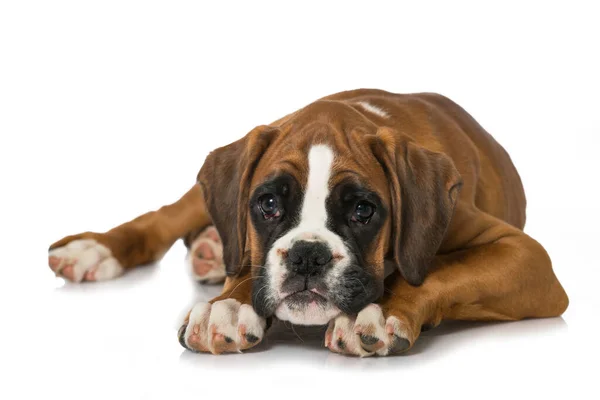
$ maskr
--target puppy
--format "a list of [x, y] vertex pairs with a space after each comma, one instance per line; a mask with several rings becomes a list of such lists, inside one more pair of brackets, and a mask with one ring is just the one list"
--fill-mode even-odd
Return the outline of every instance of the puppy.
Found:
[[111, 279], [136, 266], [156, 261], [181, 237], [190, 249], [190, 263], [199, 281], [225, 282], [222, 294], [208, 303], [197, 304], [190, 311], [179, 332], [179, 342], [187, 349], [216, 354], [241, 351], [260, 344], [271, 317], [304, 325], [329, 325], [324, 341], [330, 351], [358, 356], [387, 355], [409, 350], [424, 327], [435, 327], [443, 320], [511, 320], [562, 315], [568, 304], [568, 297], [553, 272], [551, 262], [543, 246], [524, 233], [526, 199], [520, 178], [507, 153], [465, 110], [443, 96], [427, 93], [406, 95], [363, 89], [338, 93], [319, 100], [271, 124], [255, 128], [238, 141], [209, 153], [197, 177], [197, 183], [177, 202], [141, 216], [104, 233], [87, 232], [62, 239], [50, 247], [49, 265], [56, 274], [75, 282]]

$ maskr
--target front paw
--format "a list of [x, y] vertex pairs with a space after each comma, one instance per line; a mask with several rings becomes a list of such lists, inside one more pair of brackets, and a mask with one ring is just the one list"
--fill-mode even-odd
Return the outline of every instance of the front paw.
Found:
[[[54, 245], [49, 252], [49, 266], [56, 275], [73, 282], [92, 281], [99, 281], [113, 279], [123, 274], [124, 269], [117, 259], [113, 257], [112, 253], [110, 249], [93, 238], [86, 238], [83, 234], [78, 236], [68, 237]], [[70, 238], [78, 238], [73, 240]]]
[[330, 322], [325, 337], [325, 346], [334, 352], [363, 357], [377, 355], [384, 356], [405, 351], [411, 347], [416, 338], [413, 334], [406, 319], [402, 316], [390, 315], [386, 319], [380, 306], [376, 304], [370, 304], [361, 311], [356, 316], [340, 315]]
[[184, 348], [198, 352], [208, 352], [215, 354], [240, 352], [256, 345], [262, 341], [265, 332], [266, 322], [264, 318], [258, 316], [250, 305], [241, 303], [234, 299], [226, 299], [212, 303], [199, 303], [194, 306], [179, 331], [179, 340]]

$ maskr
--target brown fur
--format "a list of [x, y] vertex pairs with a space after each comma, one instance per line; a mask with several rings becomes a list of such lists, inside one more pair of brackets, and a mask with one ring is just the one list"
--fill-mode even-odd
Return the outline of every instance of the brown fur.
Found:
[[[383, 260], [392, 260], [401, 272], [387, 278], [385, 295], [379, 302], [386, 315], [395, 315], [409, 330], [409, 341], [413, 344], [424, 325], [437, 325], [443, 319], [478, 320], [513, 320], [525, 318], [559, 316], [567, 308], [568, 298], [553, 272], [549, 257], [541, 245], [522, 231], [525, 223], [525, 197], [519, 176], [507, 153], [467, 112], [445, 97], [434, 94], [399, 95], [377, 90], [360, 89], [331, 95], [266, 126], [256, 128], [244, 138], [209, 155], [198, 176], [199, 183], [176, 203], [122, 225], [104, 234], [88, 233], [68, 237], [51, 246], [57, 247], [79, 237], [93, 237], [111, 249], [115, 257], [127, 268], [156, 260], [180, 237], [196, 233], [213, 221], [223, 238], [228, 276], [223, 293], [216, 300], [232, 296], [243, 303], [251, 303], [251, 266], [259, 262], [263, 254], [247, 214], [248, 196], [265, 178], [279, 171], [287, 171], [303, 184], [307, 181], [307, 151], [314, 143], [327, 143], [336, 150], [331, 185], [348, 176], [366, 183], [378, 193], [392, 212], [376, 241], [369, 262], [376, 266], [378, 275], [383, 277]], [[391, 117], [383, 118], [357, 107], [356, 101], [365, 101], [386, 111]]]

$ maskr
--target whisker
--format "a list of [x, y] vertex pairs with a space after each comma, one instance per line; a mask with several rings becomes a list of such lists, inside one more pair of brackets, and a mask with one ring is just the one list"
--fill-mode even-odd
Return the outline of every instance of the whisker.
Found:
[[303, 344], [304, 342], [304, 341], [295, 330], [294, 328], [294, 324], [291, 324], [291, 329], [294, 333], [300, 340]]
[[257, 277], [249, 277], [241, 282], [237, 285], [236, 286], [230, 293], [228, 297], [229, 299], [233, 293], [239, 286], [248, 281], [254, 279], [259, 278]]
[[256, 298], [263, 289], [267, 288], [268, 285], [266, 284], [264, 285], [252, 296]]
[[238, 268], [248, 267], [257, 268], [262, 268], [267, 269], [267, 267], [262, 265], [258, 265], [246, 264], [244, 265], [234, 265], [231, 267]]

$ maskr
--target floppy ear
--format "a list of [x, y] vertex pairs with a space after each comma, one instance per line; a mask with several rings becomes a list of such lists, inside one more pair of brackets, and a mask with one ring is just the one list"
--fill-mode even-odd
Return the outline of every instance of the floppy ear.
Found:
[[228, 276], [236, 275], [243, 265], [249, 264], [249, 254], [245, 254], [247, 217], [249, 205], [249, 195], [250, 185], [254, 171], [261, 157], [270, 144], [278, 129], [267, 126], [260, 126], [254, 129], [243, 138], [229, 145], [216, 149], [208, 155], [198, 175], [197, 179], [202, 188], [206, 204], [212, 220], [221, 238], [223, 245], [223, 256]]
[[369, 138], [373, 152], [385, 169], [390, 183], [392, 207], [392, 240], [394, 259], [403, 277], [412, 285], [420, 285], [424, 280], [430, 265], [440, 246], [452, 218], [462, 182], [460, 175], [450, 158], [443, 154], [428, 150], [414, 143], [407, 137], [387, 128], [381, 128], [377, 133]]

